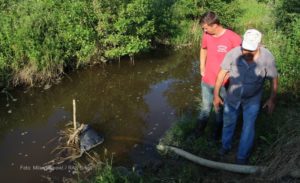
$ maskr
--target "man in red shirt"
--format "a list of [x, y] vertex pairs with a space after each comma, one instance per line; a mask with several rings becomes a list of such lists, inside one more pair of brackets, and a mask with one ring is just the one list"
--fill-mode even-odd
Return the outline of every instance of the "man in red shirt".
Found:
[[[234, 32], [230, 30], [225, 28], [221, 25], [217, 15], [213, 12], [209, 11], [202, 15], [200, 19], [200, 24], [204, 32], [202, 38], [200, 53], [200, 70], [202, 78], [201, 86], [202, 94], [202, 105], [200, 114], [197, 121], [198, 125], [197, 129], [198, 133], [203, 133], [204, 130], [208, 121], [209, 115], [213, 106], [213, 94], [214, 88], [216, 81], [217, 75], [220, 69], [220, 65], [227, 52], [228, 52], [233, 48], [240, 46], [242, 40], [240, 36]], [[216, 117], [213, 135], [213, 139], [217, 140], [220, 138], [223, 124], [222, 107], [217, 111], [215, 111]], [[225, 93], [224, 87], [222, 87], [221, 92], [221, 96], [224, 97]]]

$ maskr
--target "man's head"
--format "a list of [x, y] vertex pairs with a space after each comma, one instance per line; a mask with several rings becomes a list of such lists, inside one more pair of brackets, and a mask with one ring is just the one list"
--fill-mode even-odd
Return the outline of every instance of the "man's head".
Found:
[[258, 51], [261, 41], [262, 35], [258, 30], [254, 29], [250, 29], [246, 31], [243, 37], [242, 48], [242, 53], [244, 58], [248, 61], [252, 61], [255, 55]]
[[220, 21], [218, 17], [214, 12], [210, 11], [209, 11], [205, 13], [201, 16], [201, 17], [199, 22], [201, 27], [205, 32], [209, 34], [214, 35], [216, 34], [216, 30], [220, 25]]
[[243, 37], [242, 48], [246, 50], [253, 51], [257, 50], [259, 46], [261, 41], [262, 35], [258, 30], [254, 29], [248, 29], [245, 33]]

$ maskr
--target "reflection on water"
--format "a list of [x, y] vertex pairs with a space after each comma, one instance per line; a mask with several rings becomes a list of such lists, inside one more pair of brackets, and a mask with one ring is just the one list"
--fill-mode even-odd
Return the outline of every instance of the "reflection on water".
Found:
[[[164, 55], [160, 52], [145, 58], [137, 59], [134, 67], [125, 61], [120, 64], [110, 64], [103, 66], [93, 67], [72, 73], [59, 84], [53, 86], [47, 90], [39, 89], [17, 90], [1, 93], [0, 98], [1, 103], [0, 110], [0, 176], [6, 182], [35, 182], [44, 180], [36, 175], [39, 170], [33, 169], [54, 158], [51, 152], [57, 143], [46, 143], [58, 135], [58, 133], [72, 118], [72, 98], [77, 100], [77, 121], [90, 124], [105, 137], [104, 143], [93, 151], [102, 153], [104, 148], [115, 153], [115, 164], [127, 164], [139, 163], [150, 158], [157, 158], [154, 146], [167, 129], [185, 112], [195, 110], [195, 97], [198, 93], [199, 78], [196, 54], [190, 53], [164, 53]], [[58, 170], [52, 176], [60, 177], [69, 173], [66, 168], [63, 172]], [[42, 171], [37, 174], [47, 174]]]

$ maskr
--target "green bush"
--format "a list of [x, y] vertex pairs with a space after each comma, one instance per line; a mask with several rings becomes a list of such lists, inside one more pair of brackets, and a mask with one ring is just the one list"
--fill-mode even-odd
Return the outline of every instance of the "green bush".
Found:
[[[286, 37], [283, 33], [278, 32], [280, 31], [273, 33], [272, 37], [274, 38], [269, 41], [275, 41], [269, 44], [273, 54], [275, 55], [277, 68], [279, 73], [279, 81], [280, 85], [279, 85], [281, 93], [289, 93], [290, 96], [293, 96], [299, 99], [300, 96], [299, 91], [300, 78], [299, 74], [300, 68], [299, 56], [300, 52], [299, 47], [299, 39], [290, 38]], [[274, 34], [278, 34], [275, 37]]]
[[299, 20], [300, 14], [299, 16], [300, 10], [300, 1], [296, 0], [280, 0], [276, 2], [276, 8], [274, 12], [276, 16], [276, 25], [278, 29], [286, 31], [284, 32], [288, 34], [289, 34], [290, 31], [292, 31], [293, 27], [292, 25], [295, 20], [296, 22], [298, 18]]
[[14, 1], [0, 0], [0, 21], [1, 25], [0, 36], [0, 72], [1, 80], [11, 80], [15, 85], [22, 84], [27, 84], [32, 85], [38, 82], [47, 82], [63, 73], [66, 67], [70, 68], [74, 68], [94, 62], [99, 58], [105, 57], [110, 58], [117, 58], [128, 54], [132, 59], [134, 55], [150, 48], [158, 41], [167, 40], [174, 32], [175, 24], [172, 24], [172, 13], [170, 10], [175, 1], [171, 0], [167, 1], [153, 0], [96, 0], [90, 1], [68, 0], [64, 1], [54, 0], [49, 1], [43, 0]]
[[114, 58], [126, 55], [128, 55], [132, 57], [136, 54], [145, 49], [149, 49], [150, 47], [151, 39], [155, 34], [154, 20], [152, 16], [153, 8], [153, 1], [135, 0], [134, 1], [122, 4], [119, 9], [111, 14], [116, 15], [112, 18], [105, 15], [109, 15], [112, 7], [112, 5], [104, 6], [110, 3], [103, 1], [99, 1], [99, 5], [101, 6], [99, 10], [106, 18], [99, 22], [98, 29], [101, 41], [104, 43], [105, 50], [104, 55], [109, 58]]
[[31, 1], [17, 1], [6, 4], [5, 11], [1, 11], [1, 24], [2, 26], [0, 34], [0, 63], [1, 75], [14, 74], [14, 84], [30, 83], [42, 81], [46, 81], [61, 74], [65, 66], [69, 65], [73, 65], [77, 66], [87, 61], [93, 52], [96, 33], [93, 27], [95, 20], [90, 3], [85, 2], [68, 0], [62, 2], [29, 0]]

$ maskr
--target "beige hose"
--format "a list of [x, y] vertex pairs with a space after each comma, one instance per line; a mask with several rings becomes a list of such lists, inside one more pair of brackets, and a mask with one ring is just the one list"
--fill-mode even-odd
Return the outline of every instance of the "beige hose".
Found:
[[[224, 163], [208, 160], [194, 155], [181, 149], [175, 147], [159, 144], [161, 145], [157, 145], [157, 149], [163, 151], [167, 151], [169, 150], [191, 161], [207, 167], [217, 169], [224, 170], [232, 172], [247, 174], [264, 173], [267, 169], [267, 167], [261, 166], [240, 165], [239, 165], [227, 163]], [[295, 169], [297, 170], [290, 170], [292, 171], [287, 174], [290, 176], [294, 178], [300, 178], [300, 169]]]
[[266, 167], [257, 166], [241, 165], [232, 164], [228, 163], [224, 163], [208, 160], [194, 155], [181, 149], [175, 147], [162, 145], [157, 145], [157, 149], [163, 151], [169, 150], [187, 159], [204, 166], [216, 169], [224, 170], [232, 172], [248, 174], [261, 173], [265, 171], [266, 169]]

